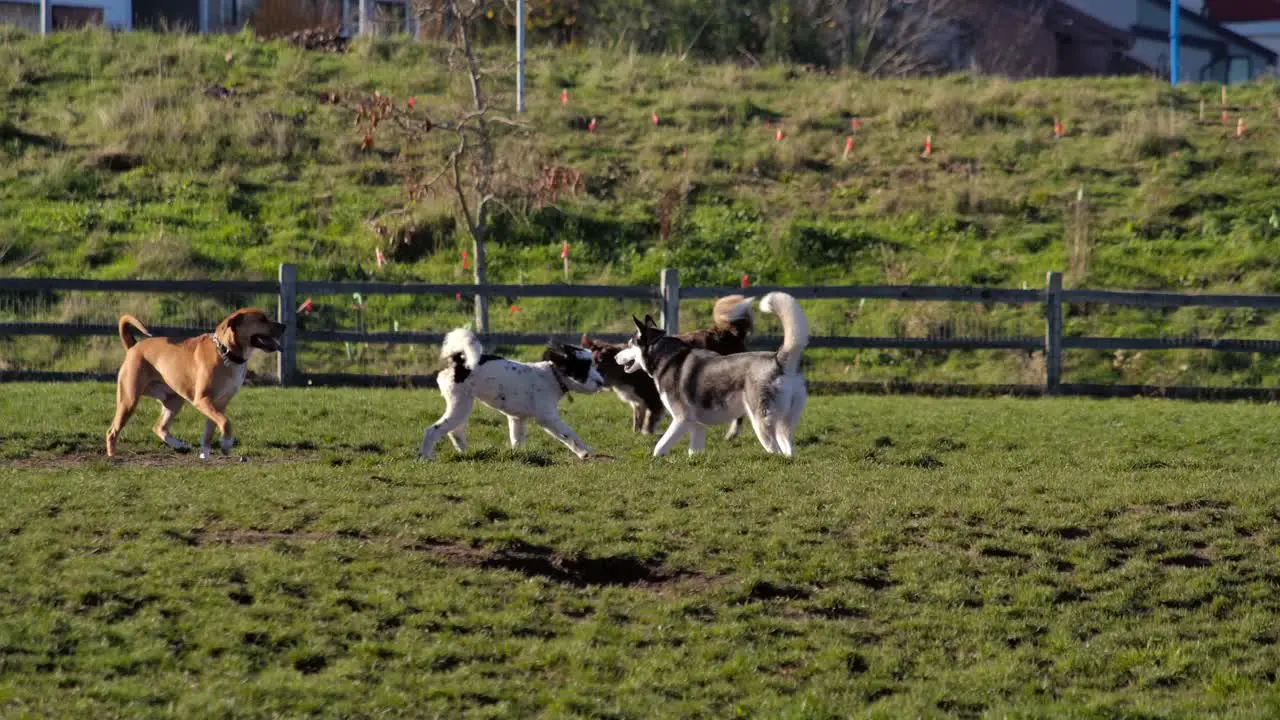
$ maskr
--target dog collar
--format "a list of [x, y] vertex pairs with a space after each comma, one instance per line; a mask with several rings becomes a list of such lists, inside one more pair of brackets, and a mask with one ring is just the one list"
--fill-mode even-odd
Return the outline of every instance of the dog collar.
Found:
[[227, 364], [244, 364], [247, 360], [243, 357], [232, 353], [229, 347], [213, 333], [208, 334], [213, 342], [220, 358]]
[[573, 397], [569, 387], [560, 370], [554, 366], [552, 366], [552, 372], [563, 394], [568, 397], [570, 402], [573, 402]]

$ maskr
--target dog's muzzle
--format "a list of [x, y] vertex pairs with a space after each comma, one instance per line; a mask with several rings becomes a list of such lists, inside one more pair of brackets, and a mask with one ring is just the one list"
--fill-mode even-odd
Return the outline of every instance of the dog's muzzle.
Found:
[[281, 348], [280, 342], [276, 339], [269, 336], [256, 335], [251, 338], [250, 343], [252, 347], [268, 352], [278, 352]]
[[279, 323], [273, 323], [270, 335], [253, 335], [250, 340], [250, 345], [258, 349], [268, 352], [279, 352], [282, 347], [281, 338], [287, 329], [286, 325]]
[[640, 348], [634, 346], [630, 346], [617, 353], [614, 361], [621, 366], [626, 373], [633, 373], [639, 369], [639, 358]]

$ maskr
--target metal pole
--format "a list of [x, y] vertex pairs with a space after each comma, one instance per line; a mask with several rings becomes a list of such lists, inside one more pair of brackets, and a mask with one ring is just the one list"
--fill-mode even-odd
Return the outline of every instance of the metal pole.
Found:
[[367, 35], [371, 30], [371, 25], [369, 15], [369, 4], [368, 0], [358, 0], [358, 33], [361, 37]]
[[40, 0], [40, 22], [41, 26], [40, 35], [44, 36], [51, 31], [51, 9], [49, 0]]
[[1179, 67], [1180, 45], [1179, 26], [1180, 0], [1173, 0], [1170, 5], [1170, 78], [1172, 86], [1177, 86], [1179, 82]]
[[516, 0], [516, 33], [517, 55], [516, 96], [516, 113], [525, 113], [525, 0]]

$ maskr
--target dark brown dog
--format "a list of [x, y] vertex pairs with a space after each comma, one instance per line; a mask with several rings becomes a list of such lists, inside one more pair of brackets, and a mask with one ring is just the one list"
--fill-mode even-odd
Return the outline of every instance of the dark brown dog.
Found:
[[[608, 387], [633, 409], [633, 431], [648, 434], [654, 433], [666, 411], [654, 381], [645, 373], [627, 373], [615, 362], [615, 355], [627, 345], [597, 341], [584, 334], [581, 339], [582, 346], [592, 351], [598, 369]], [[729, 355], [745, 352], [748, 337], [753, 328], [751, 301], [740, 294], [717, 299], [713, 311], [714, 327], [674, 336], [694, 347], [710, 350], [722, 355]], [[741, 418], [732, 423], [725, 438], [734, 438], [740, 430]]]
[[153, 431], [166, 444], [178, 451], [190, 450], [188, 444], [170, 434], [171, 423], [185, 401], [207, 417], [200, 458], [207, 459], [211, 452], [212, 431], [216, 426], [221, 436], [221, 450], [225, 455], [235, 443], [225, 409], [245, 380], [247, 359], [253, 350], [279, 352], [286, 325], [270, 320], [264, 312], [256, 308], [243, 308], [224, 319], [213, 332], [189, 339], [149, 338], [137, 342], [132, 336], [129, 327], [149, 335], [145, 327], [134, 317], [125, 314], [119, 321], [120, 338], [127, 352], [118, 375], [115, 419], [106, 435], [107, 457], [115, 456], [116, 439], [143, 396], [155, 397], [164, 407]]

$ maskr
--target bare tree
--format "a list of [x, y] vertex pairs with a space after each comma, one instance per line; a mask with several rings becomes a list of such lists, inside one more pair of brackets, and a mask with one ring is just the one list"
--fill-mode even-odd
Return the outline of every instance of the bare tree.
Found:
[[[491, 13], [505, 9], [505, 3], [498, 0], [423, 0], [416, 8], [423, 18], [437, 22], [435, 30], [455, 43], [448, 59], [452, 69], [466, 78], [470, 92], [467, 102], [453, 117], [445, 118], [431, 110], [397, 102], [378, 93], [355, 104], [357, 123], [364, 133], [362, 148], [372, 149], [377, 132], [390, 127], [408, 142], [424, 142], [432, 131], [451, 133], [455, 139], [448, 146], [440, 166], [423, 177], [407, 177], [406, 182], [410, 200], [415, 201], [432, 192], [444, 192], [452, 197], [457, 214], [472, 240], [473, 279], [477, 285], [485, 283], [487, 266], [486, 243], [495, 206], [504, 204], [499, 189], [507, 165], [499, 160], [495, 147], [498, 128], [523, 129], [523, 125], [495, 111], [485, 87], [488, 70], [481, 65], [474, 44], [476, 26]], [[488, 329], [488, 299], [478, 293], [475, 297], [475, 324], [478, 332]]]
[[899, 0], [852, 0], [845, 4], [853, 53], [850, 62], [856, 68], [876, 77], [928, 74], [947, 69], [949, 50], [958, 30], [958, 23], [967, 13], [972, 0], [917, 0], [910, 2]]
[[1003, 0], [998, 12], [982, 11], [981, 4], [969, 9], [962, 21], [971, 38], [970, 51], [971, 69], [982, 74], [993, 74], [1018, 78], [1048, 74], [1053, 70], [1056, 44], [1053, 34], [1047, 26], [1049, 0]]

